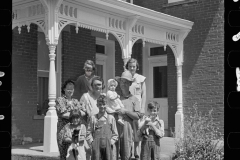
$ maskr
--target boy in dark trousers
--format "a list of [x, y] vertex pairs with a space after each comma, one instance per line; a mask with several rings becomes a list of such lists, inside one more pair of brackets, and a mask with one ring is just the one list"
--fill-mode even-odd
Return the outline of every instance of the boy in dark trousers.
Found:
[[160, 105], [156, 102], [152, 101], [154, 102], [150, 102], [147, 107], [147, 111], [149, 114], [148, 116], [144, 116], [140, 123], [139, 124], [139, 128], [137, 132], [140, 138], [141, 137], [142, 138], [141, 149], [140, 160], [160, 160], [160, 137], [161, 139], [164, 135], [164, 124], [163, 120], [159, 119], [158, 114], [160, 107]]
[[99, 113], [91, 117], [88, 127], [87, 132], [87, 140], [89, 144], [92, 148], [92, 160], [112, 160], [112, 146], [118, 139], [118, 133], [117, 131], [115, 118], [111, 115], [107, 114], [106, 109], [107, 100], [106, 99], [106, 95], [102, 94], [97, 100], [97, 105], [99, 109]]

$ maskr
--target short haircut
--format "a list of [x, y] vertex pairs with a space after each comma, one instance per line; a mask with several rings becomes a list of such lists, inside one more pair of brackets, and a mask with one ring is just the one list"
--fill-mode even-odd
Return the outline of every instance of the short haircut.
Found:
[[99, 102], [104, 105], [108, 104], [107, 103], [106, 95], [104, 94], [100, 94], [100, 95], [97, 100], [97, 103], [99, 103]]
[[159, 111], [160, 107], [160, 103], [159, 105], [156, 101], [152, 101], [148, 103], [147, 109], [150, 109], [157, 108], [157, 111]]
[[128, 69], [129, 62], [130, 63], [136, 63], [136, 67], [138, 67], [135, 69], [139, 70], [139, 64], [137, 60], [133, 58], [130, 58], [127, 62], [125, 66], [126, 69]]
[[96, 76], [92, 78], [90, 84], [92, 88], [93, 86], [93, 84], [95, 80], [98, 80], [102, 82], [102, 89], [106, 88], [105, 87], [103, 79], [99, 76]]
[[94, 68], [92, 68], [94, 72], [96, 69], [94, 62], [91, 60], [86, 60], [84, 64], [84, 70], [85, 68], [85, 67], [87, 64], [92, 66]]
[[72, 119], [77, 118], [81, 118], [81, 114], [80, 110], [76, 109], [73, 109], [70, 113], [69, 119], [71, 123], [72, 121]]
[[65, 94], [65, 91], [64, 90], [68, 84], [73, 84], [74, 85], [75, 84], [73, 80], [69, 79], [65, 81], [61, 88], [61, 93], [64, 94]]

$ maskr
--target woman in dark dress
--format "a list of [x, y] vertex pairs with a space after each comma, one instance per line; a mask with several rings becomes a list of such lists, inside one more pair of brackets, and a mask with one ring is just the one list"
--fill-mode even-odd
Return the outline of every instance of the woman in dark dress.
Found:
[[83, 75], [79, 76], [75, 83], [73, 98], [80, 100], [80, 99], [84, 93], [86, 93], [91, 90], [90, 81], [94, 76], [95, 69], [95, 65], [93, 61], [89, 60], [87, 60], [84, 64], [84, 68], [82, 68], [86, 71], [85, 72]]
[[[56, 103], [56, 111], [58, 116], [57, 131], [57, 141], [60, 154], [60, 160], [66, 160], [67, 150], [70, 144], [64, 142], [63, 140], [64, 130], [64, 126], [70, 122], [69, 119], [70, 112], [74, 109], [79, 109], [80, 111], [82, 107], [77, 99], [72, 98], [72, 95], [74, 91], [74, 83], [72, 80], [68, 80], [63, 84], [62, 88], [61, 93], [62, 91], [62, 96], [57, 98]], [[81, 111], [83, 115], [85, 113]]]

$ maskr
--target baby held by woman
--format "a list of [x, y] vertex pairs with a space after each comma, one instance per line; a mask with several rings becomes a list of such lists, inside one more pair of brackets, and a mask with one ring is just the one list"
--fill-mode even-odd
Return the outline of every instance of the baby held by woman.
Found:
[[[115, 111], [119, 109], [124, 108], [124, 107], [120, 99], [120, 97], [116, 92], [115, 90], [118, 84], [118, 82], [117, 81], [113, 79], [109, 79], [108, 82], [108, 89], [106, 97], [107, 97], [107, 101], [108, 105], [107, 109], [106, 109], [108, 113], [116, 113]], [[124, 123], [121, 115], [119, 113], [118, 115], [118, 120], [117, 122], [123, 125], [124, 125]]]

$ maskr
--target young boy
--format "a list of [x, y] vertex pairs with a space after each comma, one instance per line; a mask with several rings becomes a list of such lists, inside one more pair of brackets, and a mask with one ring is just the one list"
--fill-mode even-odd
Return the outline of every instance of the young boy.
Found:
[[84, 124], [81, 124], [81, 113], [79, 110], [75, 109], [70, 114], [70, 122], [72, 123], [67, 124], [64, 129], [65, 131], [63, 140], [66, 142], [71, 143], [71, 144], [68, 149], [67, 153], [66, 160], [86, 160], [86, 154], [84, 146], [84, 142], [86, 135], [86, 128]]
[[[124, 108], [124, 107], [120, 99], [119, 99], [120, 97], [116, 92], [115, 90], [118, 84], [118, 82], [117, 81], [113, 79], [109, 79], [108, 82], [107, 100], [108, 107], [107, 108], [107, 112], [110, 113], [116, 113], [115, 111], [119, 109]], [[124, 125], [124, 123], [122, 119], [122, 115], [118, 114], [118, 123], [122, 125]]]
[[111, 145], [113, 145], [118, 139], [118, 133], [117, 131], [115, 118], [111, 115], [107, 114], [106, 109], [106, 105], [107, 103], [105, 94], [101, 94], [99, 98], [97, 100], [97, 105], [99, 109], [99, 113], [91, 117], [90, 120], [87, 130], [87, 141], [92, 148], [92, 160], [112, 160], [113, 154], [111, 149]]
[[164, 124], [163, 120], [160, 120], [158, 116], [159, 108], [160, 110], [160, 105], [156, 102], [153, 101], [148, 104], [147, 112], [149, 113], [149, 116], [144, 116], [139, 125], [139, 128], [137, 132], [140, 137], [142, 137], [141, 150], [140, 159], [143, 160], [160, 160], [160, 137], [161, 139], [164, 135]]

